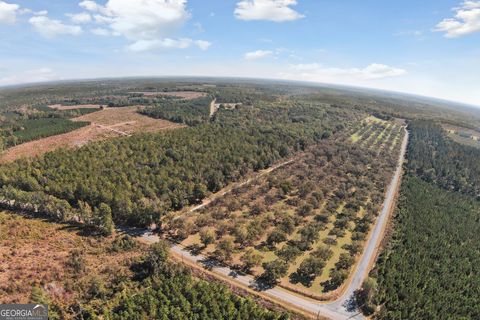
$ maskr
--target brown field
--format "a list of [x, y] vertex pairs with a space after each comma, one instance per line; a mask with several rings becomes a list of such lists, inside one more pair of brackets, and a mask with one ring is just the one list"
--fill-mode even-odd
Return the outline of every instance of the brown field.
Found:
[[171, 92], [133, 92], [131, 93], [138, 94], [142, 94], [145, 96], [161, 96], [178, 97], [183, 98], [181, 99], [191, 100], [199, 98], [206, 96], [206, 93], [202, 92], [190, 91], [175, 91]]
[[[77, 301], [75, 286], [85, 287], [94, 281], [107, 283], [131, 274], [129, 267], [131, 261], [145, 252], [145, 248], [142, 244], [132, 251], [114, 253], [110, 250], [114, 237], [102, 238], [86, 237], [79, 235], [79, 230], [68, 226], [25, 217], [7, 212], [0, 212], [0, 303], [27, 303], [33, 287], [40, 287], [55, 301], [63, 303], [71, 303]], [[70, 252], [75, 249], [80, 249], [83, 254], [85, 270], [81, 271], [75, 270], [67, 265]]]
[[73, 119], [75, 121], [87, 121], [92, 123], [90, 125], [67, 133], [53, 136], [29, 142], [7, 149], [0, 157], [0, 163], [10, 162], [22, 158], [38, 156], [62, 147], [70, 148], [73, 147], [80, 147], [90, 142], [123, 136], [128, 136], [134, 133], [143, 132], [157, 132], [163, 130], [180, 128], [184, 126], [164, 120], [156, 119], [141, 115], [136, 112], [138, 107], [126, 107], [122, 108], [108, 108]]
[[53, 105], [49, 105], [49, 109], [50, 108], [58, 110], [66, 110], [85, 109], [97, 109], [101, 108], [101, 105], [89, 104], [77, 105], [65, 106], [60, 104], [57, 104]]

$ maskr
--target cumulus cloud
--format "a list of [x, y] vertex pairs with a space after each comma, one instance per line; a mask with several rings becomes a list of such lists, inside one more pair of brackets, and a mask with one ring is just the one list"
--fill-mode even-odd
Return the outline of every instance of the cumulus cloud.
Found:
[[1, 1], [0, 2], [0, 24], [12, 24], [16, 22], [16, 18], [18, 11], [20, 8], [20, 6], [16, 4], [12, 4]]
[[242, 20], [265, 20], [277, 22], [281, 22], [297, 20], [302, 18], [305, 16], [290, 8], [298, 4], [296, 0], [243, 0], [237, 3], [234, 13], [236, 18]]
[[455, 13], [454, 18], [449, 18], [445, 19], [438, 23], [434, 29], [434, 31], [439, 32], [444, 32], [446, 38], [454, 38], [464, 36], [476, 32], [480, 32], [480, 1], [464, 1], [461, 6], [453, 9]]
[[83, 31], [80, 26], [68, 25], [58, 20], [52, 19], [46, 16], [40, 15], [42, 16], [34, 16], [29, 19], [29, 22], [39, 34], [46, 38], [52, 38], [61, 35], [80, 35]]
[[300, 78], [304, 80], [320, 82], [347, 83], [354, 83], [360, 81], [362, 82], [400, 76], [407, 74], [406, 70], [399, 68], [392, 67], [387, 65], [375, 63], [369, 65], [363, 68], [345, 68], [327, 67], [317, 63], [313, 63], [311, 64], [301, 64], [293, 65], [289, 68], [295, 73], [290, 72], [282, 74], [286, 78]]
[[272, 51], [266, 50], [256, 50], [258, 51], [249, 52], [245, 53], [244, 58], [247, 60], [255, 60], [267, 57], [272, 55], [273, 53]]
[[72, 22], [72, 23], [79, 24], [88, 23], [92, 21], [92, 18], [90, 14], [85, 12], [81, 13], [75, 14], [66, 14], [66, 16], [68, 16]]
[[138, 51], [159, 50], [171, 48], [181, 49], [196, 46], [204, 51], [210, 46], [209, 42], [202, 40], [195, 40], [187, 38], [173, 39], [170, 36], [177, 31], [191, 16], [186, 7], [187, 0], [108, 0], [104, 6], [90, 0], [84, 0], [79, 5], [83, 8], [92, 13], [94, 19], [97, 24], [101, 24], [106, 27], [92, 30], [95, 34], [102, 35], [108, 35], [104, 30], [109, 30], [110, 34], [122, 36], [133, 42], [127, 47], [133, 51]]

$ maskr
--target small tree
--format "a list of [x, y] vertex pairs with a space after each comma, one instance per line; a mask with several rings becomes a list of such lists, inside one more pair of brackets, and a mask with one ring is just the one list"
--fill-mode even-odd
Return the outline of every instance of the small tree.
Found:
[[262, 255], [256, 252], [252, 249], [250, 249], [241, 257], [241, 262], [242, 260], [243, 264], [244, 269], [248, 272], [253, 268], [259, 266], [262, 260]]
[[265, 281], [269, 284], [271, 285], [275, 285], [279, 279], [283, 277], [287, 274], [288, 268], [288, 263], [280, 259], [278, 259], [273, 261], [269, 262], [263, 264], [264, 272], [261, 277]]
[[295, 260], [302, 252], [298, 247], [290, 245], [286, 245], [281, 248], [281, 249], [277, 251], [277, 256], [281, 257], [283, 259], [288, 262], [291, 262]]
[[325, 263], [322, 259], [314, 257], [308, 257], [302, 262], [297, 270], [297, 274], [308, 284], [309, 284], [318, 276], [322, 273], [324, 266], [325, 268]]
[[150, 248], [150, 250], [146, 258], [145, 263], [148, 275], [159, 274], [166, 270], [167, 265], [168, 261], [169, 251], [169, 247], [167, 243], [163, 241], [153, 244]]
[[359, 307], [366, 315], [370, 315], [374, 313], [376, 308], [375, 301], [375, 296], [378, 291], [378, 285], [375, 279], [368, 277], [364, 282], [361, 289], [355, 292], [355, 296], [356, 302]]
[[73, 249], [69, 254], [66, 263], [66, 265], [72, 269], [75, 273], [79, 274], [84, 272], [86, 268], [85, 263], [85, 259], [82, 250], [78, 249]]
[[335, 266], [337, 269], [341, 269], [348, 270], [353, 264], [355, 260], [354, 259], [350, 254], [346, 253], [341, 253], [343, 254], [340, 254], [339, 260], [335, 265]]
[[107, 236], [111, 235], [113, 233], [114, 229], [114, 225], [112, 217], [112, 213], [111, 209], [107, 204], [103, 203], [101, 203], [99, 207], [95, 209], [95, 218], [96, 222], [95, 225], [96, 227], [102, 235]]
[[272, 247], [276, 245], [278, 243], [280, 243], [287, 240], [287, 236], [286, 235], [283, 231], [276, 229], [272, 231], [267, 238], [267, 244]]
[[204, 246], [205, 247], [206, 247], [210, 244], [212, 244], [215, 240], [215, 233], [212, 229], [208, 228], [202, 228], [200, 231], [199, 236], [200, 234], [200, 240]]
[[226, 237], [221, 240], [218, 244], [217, 249], [215, 252], [215, 258], [220, 261], [223, 262], [227, 262], [231, 260], [231, 257], [235, 249], [233, 239], [230, 237]]

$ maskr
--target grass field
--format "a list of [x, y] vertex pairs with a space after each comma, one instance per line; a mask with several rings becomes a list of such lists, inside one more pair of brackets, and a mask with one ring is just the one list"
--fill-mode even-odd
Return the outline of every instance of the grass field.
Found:
[[[343, 134], [330, 141], [326, 141], [300, 155], [295, 162], [234, 191], [223, 198], [215, 201], [201, 211], [189, 213], [178, 213], [174, 216], [166, 217], [164, 227], [167, 236], [180, 240], [182, 245], [212, 258], [223, 257], [222, 247], [225, 242], [233, 242], [234, 248], [223, 262], [235, 268], [242, 269], [242, 257], [248, 250], [260, 255], [262, 263], [285, 258], [284, 251], [295, 247], [295, 253], [288, 260], [288, 273], [279, 280], [281, 285], [295, 291], [317, 296], [329, 294], [343, 283], [332, 284], [332, 273], [341, 270], [350, 271], [354, 266], [338, 267], [347, 256], [358, 257], [365, 239], [383, 201], [385, 187], [392, 174], [400, 146], [397, 142], [401, 137], [403, 131], [399, 123], [369, 117], [360, 123], [354, 124]], [[296, 274], [307, 259], [318, 255], [319, 249], [329, 252], [323, 255], [323, 271], [307, 281]], [[215, 239], [204, 248], [201, 233], [213, 233]], [[258, 262], [250, 271], [254, 275], [260, 276], [265, 270]], [[281, 233], [277, 240], [271, 241], [274, 233]]]

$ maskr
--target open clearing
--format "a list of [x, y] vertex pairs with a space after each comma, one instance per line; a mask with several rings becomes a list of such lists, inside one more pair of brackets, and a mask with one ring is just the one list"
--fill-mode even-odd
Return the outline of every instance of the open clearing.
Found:
[[92, 124], [64, 134], [52, 136], [29, 142], [8, 149], [0, 156], [0, 162], [4, 163], [27, 157], [35, 157], [62, 147], [80, 147], [90, 142], [123, 136], [127, 136], [139, 132], [157, 132], [163, 130], [180, 128], [184, 126], [160, 119], [154, 119], [137, 113], [138, 107], [132, 106], [133, 107], [113, 108], [108, 108], [73, 119], [73, 121], [87, 121]]
[[206, 96], [206, 92], [186, 91], [174, 91], [172, 92], [130, 92], [133, 94], [141, 94], [148, 97], [157, 96], [178, 97], [183, 99], [190, 100], [201, 98]]
[[66, 110], [85, 109], [99, 109], [103, 106], [94, 104], [70, 105], [66, 105], [56, 104], [54, 105], [49, 105], [49, 109], [50, 108], [58, 110]]
[[[85, 237], [78, 235], [79, 230], [69, 226], [49, 222], [38, 219], [32, 219], [8, 212], [0, 212], [0, 291], [1, 303], [28, 303], [33, 286], [42, 286], [52, 299], [64, 302], [75, 302], [77, 297], [73, 288], [77, 285], [87, 285], [92, 281], [99, 280], [107, 282], [119, 277], [132, 275], [127, 265], [133, 257], [137, 257], [145, 253], [144, 246], [140, 245], [133, 251], [115, 253], [110, 250], [113, 238], [99, 238]], [[74, 270], [67, 265], [72, 250], [81, 250], [85, 263], [85, 270], [81, 272]]]

